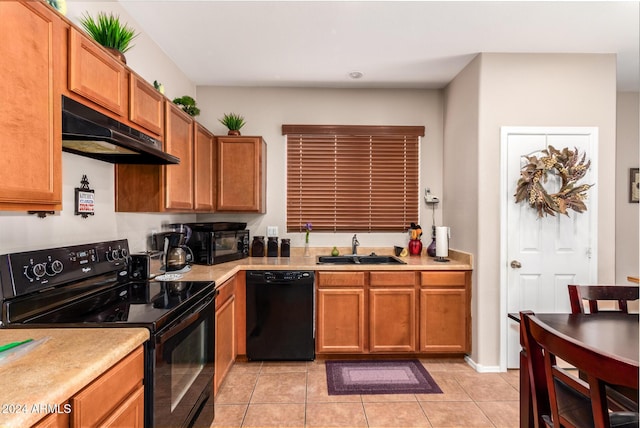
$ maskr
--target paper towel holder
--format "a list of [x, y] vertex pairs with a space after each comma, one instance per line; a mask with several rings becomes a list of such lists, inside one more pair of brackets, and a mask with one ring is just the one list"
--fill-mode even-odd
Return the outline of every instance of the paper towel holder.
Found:
[[[448, 262], [451, 261], [445, 257], [448, 256], [448, 243], [450, 236], [450, 228], [441, 226], [436, 228], [437, 232], [436, 233], [436, 256], [434, 261], [439, 262]], [[440, 232], [446, 232], [446, 241], [442, 240], [442, 242], [438, 242], [438, 235], [441, 235], [439, 239], [443, 238]]]

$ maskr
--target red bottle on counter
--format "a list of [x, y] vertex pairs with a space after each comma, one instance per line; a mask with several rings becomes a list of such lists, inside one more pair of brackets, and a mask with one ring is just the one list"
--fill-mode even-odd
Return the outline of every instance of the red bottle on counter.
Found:
[[422, 244], [421, 240], [417, 239], [412, 239], [409, 241], [408, 248], [409, 254], [413, 256], [420, 256], [422, 251]]

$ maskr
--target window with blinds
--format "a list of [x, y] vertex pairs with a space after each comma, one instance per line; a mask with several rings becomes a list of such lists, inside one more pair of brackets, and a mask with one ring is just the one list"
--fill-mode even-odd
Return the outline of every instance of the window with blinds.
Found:
[[351, 232], [362, 231], [395, 232], [406, 231], [411, 222], [418, 223], [419, 192], [418, 187], [419, 165], [419, 138], [424, 135], [424, 127], [390, 126], [283, 125], [282, 130], [287, 139], [287, 232], [302, 231], [306, 223], [311, 222], [315, 231]]

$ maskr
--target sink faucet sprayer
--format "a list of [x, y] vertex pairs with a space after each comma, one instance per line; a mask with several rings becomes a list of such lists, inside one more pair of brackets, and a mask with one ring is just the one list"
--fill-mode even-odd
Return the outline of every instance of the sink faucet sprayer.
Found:
[[356, 234], [354, 234], [352, 240], [352, 253], [353, 255], [357, 254], [357, 247], [360, 245], [358, 240]]

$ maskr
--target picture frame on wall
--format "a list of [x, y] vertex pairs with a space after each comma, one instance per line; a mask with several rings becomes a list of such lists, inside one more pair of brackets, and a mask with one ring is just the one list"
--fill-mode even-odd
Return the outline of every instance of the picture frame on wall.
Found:
[[630, 168], [629, 181], [629, 203], [640, 203], [640, 168]]

